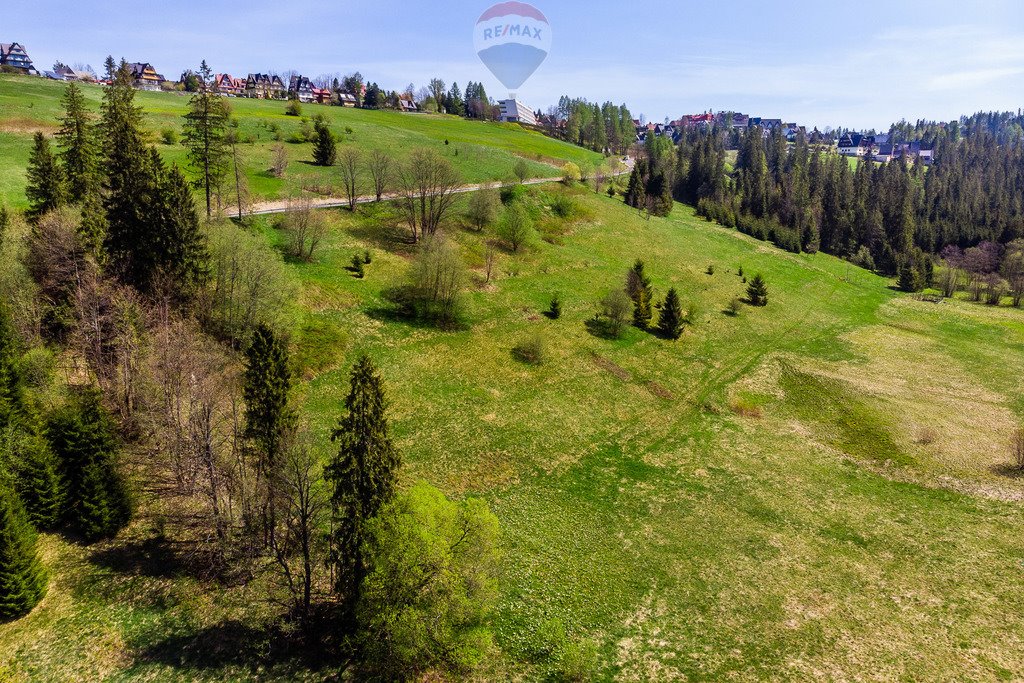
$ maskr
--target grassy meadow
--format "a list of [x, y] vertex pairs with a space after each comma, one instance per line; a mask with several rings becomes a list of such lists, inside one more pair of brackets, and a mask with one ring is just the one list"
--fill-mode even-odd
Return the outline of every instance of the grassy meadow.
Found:
[[[481, 123], [450, 116], [377, 111], [308, 104], [302, 106], [302, 118], [285, 115], [286, 102], [231, 98], [231, 110], [238, 123], [243, 162], [253, 199], [277, 199], [300, 187], [340, 187], [340, 171], [312, 165], [312, 143], [284, 143], [290, 160], [285, 178], [276, 178], [270, 171], [277, 136], [286, 141], [301, 129], [304, 119], [322, 113], [342, 145], [357, 145], [363, 152], [382, 148], [400, 159], [417, 147], [434, 147], [449, 157], [468, 183], [510, 180], [517, 156], [528, 160], [531, 177], [546, 178], [561, 175], [556, 167], [569, 160], [586, 167], [601, 159], [600, 155], [526, 130], [515, 124]], [[0, 168], [0, 201], [19, 208], [25, 207], [25, 172], [34, 132], [54, 133], [57, 129], [63, 83], [38, 78], [0, 75], [0, 157], [6, 161]], [[144, 109], [146, 128], [166, 161], [186, 166], [186, 149], [181, 144], [183, 116], [188, 104], [188, 94], [138, 92], [136, 102]], [[98, 113], [103, 91], [102, 86], [81, 85], [89, 101]], [[164, 130], [174, 131], [179, 142], [170, 146], [161, 142]]]
[[[350, 365], [361, 351], [371, 354], [387, 380], [392, 428], [404, 459], [403, 482], [426, 479], [454, 497], [482, 496], [501, 522], [506, 560], [495, 625], [502, 656], [479, 674], [484, 680], [551, 680], [557, 665], [551, 635], [564, 631], [569, 642], [593, 641], [599, 652], [600, 680], [649, 681], [704, 680], [1015, 680], [1024, 676], [1024, 482], [1008, 469], [1010, 435], [1024, 417], [1024, 315], [955, 299], [936, 304], [898, 293], [890, 281], [824, 254], [794, 255], [700, 219], [680, 204], [669, 218], [645, 219], [618, 200], [583, 189], [546, 185], [529, 188], [526, 199], [542, 228], [541, 237], [525, 254], [500, 253], [492, 282], [484, 283], [485, 234], [449, 227], [470, 270], [464, 329], [442, 332], [395, 317], [383, 293], [402, 281], [413, 252], [392, 206], [327, 211], [331, 229], [311, 264], [284, 257], [285, 236], [264, 216], [250, 227], [279, 251], [298, 293], [288, 314], [300, 374], [299, 405], [324, 458], [331, 454], [330, 431], [341, 413]], [[277, 650], [260, 626], [273, 607], [253, 602], [254, 591], [191, 579], [161, 555], [152, 521], [143, 517], [115, 541], [86, 548], [46, 535], [42, 548], [54, 575], [49, 595], [29, 617], [0, 627], [0, 680], [321, 680], [334, 672]], [[573, 158], [564, 146], [505, 128], [436, 118], [325, 108], [359, 137], [392, 120], [402, 140], [442, 142], [446, 135], [468, 148], [493, 133], [504, 136], [476, 164], [460, 153], [466, 179], [500, 176], [514, 152]], [[618, 341], [590, 333], [597, 302], [640, 257], [660, 298], [675, 286], [694, 320], [674, 343], [630, 327]], [[726, 305], [745, 293], [745, 277], [764, 274], [771, 303], [730, 315]], [[179, 118], [184, 99], [141, 95], [160, 128]], [[516, 343], [540, 334], [547, 343], [546, 363], [524, 365], [511, 352]], [[238, 101], [236, 111], [253, 107], [253, 131], [262, 117], [284, 120], [283, 105]], [[368, 249], [373, 257], [363, 280], [347, 271], [352, 255]], [[561, 220], [549, 208], [557, 195], [569, 195], [576, 217]], [[3, 153], [24, 148], [24, 133], [0, 132]], [[564, 309], [558, 321], [542, 315], [556, 292]], [[0, 80], [0, 108], [10, 105], [9, 81]], [[6, 163], [3, 192], [17, 185]]]

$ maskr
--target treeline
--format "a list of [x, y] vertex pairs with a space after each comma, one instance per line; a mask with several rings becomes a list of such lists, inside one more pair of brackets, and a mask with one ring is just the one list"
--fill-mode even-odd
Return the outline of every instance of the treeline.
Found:
[[882, 164], [864, 160], [853, 169], [847, 158], [836, 155], [832, 150], [811, 146], [802, 135], [790, 146], [778, 131], [765, 132], [755, 127], [743, 139], [732, 174], [719, 175], [724, 157], [723, 136], [711, 131], [683, 141], [677, 148], [673, 197], [696, 205], [700, 214], [794, 252], [823, 250], [892, 276], [908, 268], [919, 275], [906, 281], [931, 285], [932, 257], [949, 244], [964, 248], [986, 241], [1005, 244], [1024, 236], [1024, 148], [1015, 144], [1000, 144], [998, 136], [984, 128], [958, 141], [946, 136], [938, 139], [932, 166], [900, 159]]
[[[73, 83], [66, 88], [56, 148], [37, 134], [31, 160], [25, 217], [0, 210], [0, 538], [0, 619], [16, 618], [31, 610], [45, 594], [48, 575], [35, 540], [38, 530], [58, 533], [85, 544], [117, 536], [136, 514], [149, 514], [160, 529], [158, 540], [196, 576], [244, 582], [258, 599], [276, 606], [293, 643], [352, 666], [356, 678], [413, 679], [429, 669], [463, 674], [492, 656], [496, 648], [488, 617], [497, 601], [498, 522], [481, 500], [448, 501], [437, 489], [422, 483], [400, 491], [401, 455], [391, 439], [384, 379], [369, 357], [356, 359], [331, 445], [317, 443], [297, 411], [285, 302], [292, 296], [279, 255], [259, 238], [226, 221], [202, 221], [191, 187], [209, 195], [227, 171], [231, 145], [223, 100], [211, 91], [207, 68], [186, 113], [186, 142], [194, 182], [163, 162], [147, 139], [128, 66], [122, 62], [96, 116]], [[415, 212], [416, 195], [406, 201], [416, 235], [432, 235], [444, 214]], [[403, 170], [436, 175], [439, 159], [428, 155]], [[460, 182], [451, 172], [443, 198]], [[334, 452], [326, 463], [318, 455], [325, 447]]]
[[579, 99], [562, 96], [557, 106], [551, 108], [542, 119], [547, 132], [551, 135], [597, 152], [615, 154], [623, 154], [636, 142], [636, 132], [633, 117], [626, 105], [616, 105], [610, 102], [602, 104], [588, 102], [584, 99]]

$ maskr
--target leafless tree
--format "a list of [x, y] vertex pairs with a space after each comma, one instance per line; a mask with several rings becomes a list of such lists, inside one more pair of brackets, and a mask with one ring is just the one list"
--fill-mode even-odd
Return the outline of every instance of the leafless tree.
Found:
[[393, 172], [392, 168], [393, 164], [393, 158], [385, 151], [379, 149], [371, 151], [368, 161], [368, 169], [373, 183], [376, 200], [379, 202], [387, 191], [392, 179]]
[[456, 193], [460, 186], [461, 178], [450, 162], [435, 151], [427, 149], [417, 149], [412, 152], [407, 162], [399, 167], [399, 176], [402, 198], [401, 204], [405, 211], [414, 243], [424, 236], [433, 235], [448, 216], [453, 207]]
[[237, 212], [237, 218], [240, 222], [248, 210], [250, 205], [250, 194], [248, 182], [242, 162], [237, 136], [233, 135], [229, 139], [232, 159], [234, 178], [235, 201]]
[[272, 172], [275, 177], [280, 178], [284, 178], [288, 163], [288, 159], [287, 150], [284, 143], [279, 142], [274, 144], [272, 149], [273, 153], [272, 162]]
[[320, 531], [329, 507], [329, 501], [322, 478], [322, 466], [310, 447], [307, 439], [301, 435], [283, 451], [281, 466], [275, 476], [273, 487], [276, 493], [278, 510], [275, 527], [270, 536], [270, 546], [280, 577], [289, 597], [291, 609], [304, 621], [308, 619], [314, 595], [322, 581], [325, 553]]
[[322, 216], [313, 211], [311, 199], [306, 196], [300, 196], [289, 201], [288, 206], [281, 220], [280, 224], [287, 233], [290, 240], [290, 250], [293, 255], [305, 261], [311, 261], [315, 250], [326, 234], [326, 225]]
[[494, 267], [496, 263], [497, 253], [497, 249], [495, 244], [489, 240], [486, 245], [485, 252], [485, 283], [489, 284], [492, 278]]
[[350, 211], [355, 212], [359, 195], [359, 176], [361, 153], [357, 147], [350, 145], [345, 145], [339, 149], [337, 157], [337, 164], [340, 168], [344, 192], [349, 205]]
[[1024, 427], [1020, 427], [1014, 431], [1011, 441], [1011, 453], [1014, 461], [1018, 469], [1024, 470]]

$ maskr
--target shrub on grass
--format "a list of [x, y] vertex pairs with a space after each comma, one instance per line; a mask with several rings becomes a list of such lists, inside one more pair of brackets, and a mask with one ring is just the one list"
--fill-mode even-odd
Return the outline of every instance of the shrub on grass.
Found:
[[372, 256], [369, 250], [365, 250], [363, 256], [363, 263], [368, 265], [372, 263]]
[[565, 184], [571, 186], [579, 182], [582, 178], [582, 174], [579, 166], [572, 162], [567, 162], [563, 167], [562, 180]]
[[564, 220], [573, 218], [580, 213], [580, 206], [574, 199], [566, 194], [557, 194], [552, 199], [550, 203], [550, 207], [554, 215]]
[[739, 315], [742, 307], [742, 303], [738, 297], [732, 297], [727, 305], [726, 310], [728, 314], [734, 317]]
[[364, 265], [364, 261], [363, 257], [357, 254], [352, 257], [351, 265], [351, 269], [355, 276], [360, 279], [365, 276]]
[[633, 302], [623, 289], [615, 288], [600, 301], [598, 318], [603, 324], [605, 333], [612, 338], [619, 338], [628, 321]]
[[1016, 467], [1024, 472], [1024, 427], [1020, 427], [1014, 431], [1011, 441], [1011, 454]]
[[519, 252], [521, 248], [530, 245], [535, 235], [535, 230], [531, 218], [523, 205], [516, 203], [507, 208], [497, 230], [498, 236], [510, 247], [513, 252]]
[[161, 130], [161, 141], [166, 145], [172, 146], [178, 144], [178, 134], [176, 130], [170, 128]]
[[470, 223], [476, 231], [480, 232], [492, 224], [498, 218], [499, 197], [497, 192], [488, 186], [470, 194], [467, 209], [467, 217]]
[[286, 115], [291, 116], [299, 117], [302, 113], [302, 106], [298, 100], [290, 100], [286, 106], [285, 111]]
[[500, 197], [502, 204], [507, 205], [520, 201], [527, 195], [527, 188], [520, 185], [509, 185], [501, 188]]
[[532, 365], [541, 365], [545, 363], [547, 359], [547, 347], [545, 339], [539, 334], [531, 334], [518, 342], [512, 349], [513, 356], [518, 360], [524, 363]]
[[598, 650], [597, 645], [593, 640], [584, 639], [569, 643], [563, 648], [560, 656], [557, 671], [559, 680], [569, 683], [587, 683], [597, 677], [599, 668], [598, 661]]
[[707, 266], [706, 273], [707, 275], [712, 276], [715, 274], [716, 270], [714, 264], [710, 264]]

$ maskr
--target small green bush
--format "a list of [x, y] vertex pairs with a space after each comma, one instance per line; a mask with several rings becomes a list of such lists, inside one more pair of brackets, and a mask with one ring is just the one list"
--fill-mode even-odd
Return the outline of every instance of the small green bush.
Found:
[[166, 145], [172, 146], [178, 144], [178, 134], [176, 130], [168, 128], [161, 131], [161, 141]]
[[559, 319], [561, 317], [562, 309], [559, 296], [555, 293], [550, 303], [549, 308], [546, 314], [550, 319], [555, 320]]
[[291, 100], [286, 106], [285, 113], [289, 116], [293, 116], [297, 117], [301, 116], [302, 112], [302, 108], [301, 103], [297, 100]]
[[598, 651], [597, 644], [589, 639], [571, 642], [562, 649], [558, 669], [559, 680], [569, 683], [586, 683], [595, 679], [598, 673]]
[[543, 337], [537, 333], [526, 337], [516, 344], [512, 351], [515, 358], [520, 361], [532, 365], [541, 365], [547, 361], [547, 346]]
[[357, 254], [352, 257], [352, 264], [351, 269], [357, 278], [364, 278], [365, 274], [364, 267], [364, 260], [362, 256]]

